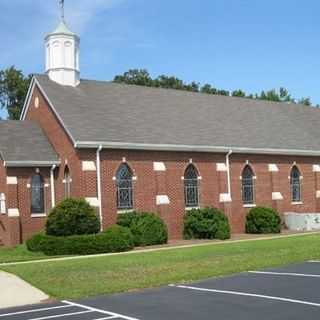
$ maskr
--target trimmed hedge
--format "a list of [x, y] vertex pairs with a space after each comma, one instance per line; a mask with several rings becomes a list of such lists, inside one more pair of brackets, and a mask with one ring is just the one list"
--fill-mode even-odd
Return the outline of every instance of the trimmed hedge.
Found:
[[104, 253], [121, 252], [128, 251], [134, 248], [133, 236], [129, 229], [127, 228], [115, 225], [104, 232], [98, 234], [88, 235], [80, 235], [65, 237], [59, 237], [43, 235], [40, 238], [38, 234], [26, 242], [29, 250], [32, 249], [37, 251], [41, 251], [45, 254], [50, 256], [59, 255], [84, 255]]
[[124, 227], [128, 227], [131, 231], [133, 235], [134, 239], [134, 244], [137, 246], [146, 246], [162, 244], [167, 243], [168, 239], [168, 233], [167, 228], [165, 224], [161, 218], [157, 215], [153, 213], [141, 212], [143, 213], [135, 212], [131, 212], [129, 213], [125, 213], [118, 216], [118, 224]]
[[274, 210], [270, 208], [262, 207], [258, 207], [251, 209], [247, 215], [246, 220], [246, 233], [256, 234], [281, 233], [281, 219], [278, 213]]
[[46, 234], [53, 236], [70, 236], [74, 235], [95, 234], [100, 231], [100, 221], [94, 209], [83, 199], [72, 199], [70, 198], [63, 201], [52, 210], [47, 220], [46, 225]]
[[224, 240], [230, 238], [230, 228], [228, 219], [223, 212], [215, 208], [205, 208], [203, 209], [193, 209], [186, 212], [184, 219], [184, 235], [185, 239], [217, 239]]
[[42, 241], [46, 238], [46, 236], [44, 232], [43, 232], [36, 234], [31, 238], [26, 241], [26, 245], [28, 250], [34, 252], [39, 252], [42, 250], [41, 245]]

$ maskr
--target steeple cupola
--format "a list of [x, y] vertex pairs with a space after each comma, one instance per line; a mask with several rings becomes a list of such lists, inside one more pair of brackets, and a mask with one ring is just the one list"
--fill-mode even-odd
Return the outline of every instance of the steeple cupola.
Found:
[[49, 34], [45, 38], [46, 60], [46, 72], [51, 80], [65, 86], [77, 86], [80, 82], [80, 69], [79, 64], [80, 38], [74, 33], [70, 31], [66, 24], [64, 17], [64, 0], [60, 0], [61, 8], [61, 20], [56, 30]]

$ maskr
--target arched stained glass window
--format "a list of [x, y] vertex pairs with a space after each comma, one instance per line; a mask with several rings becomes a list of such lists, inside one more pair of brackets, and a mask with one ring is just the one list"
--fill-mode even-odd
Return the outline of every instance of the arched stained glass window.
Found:
[[131, 170], [127, 164], [123, 163], [119, 168], [116, 174], [117, 190], [117, 208], [120, 210], [132, 209], [133, 207], [133, 184], [132, 182], [133, 178], [133, 174]]
[[244, 204], [254, 204], [254, 174], [252, 168], [248, 165], [243, 169], [242, 176], [242, 200]]
[[301, 180], [300, 182], [301, 175], [299, 170], [297, 166], [294, 166], [291, 171], [290, 177], [290, 181], [291, 193], [292, 202], [300, 202], [301, 200]]
[[199, 205], [199, 197], [198, 178], [198, 174], [197, 170], [194, 165], [190, 164], [186, 169], [185, 171], [184, 178], [184, 185], [185, 205], [187, 207], [198, 207]]
[[31, 212], [35, 214], [45, 213], [44, 196], [44, 182], [43, 177], [39, 174], [34, 174], [31, 180]]

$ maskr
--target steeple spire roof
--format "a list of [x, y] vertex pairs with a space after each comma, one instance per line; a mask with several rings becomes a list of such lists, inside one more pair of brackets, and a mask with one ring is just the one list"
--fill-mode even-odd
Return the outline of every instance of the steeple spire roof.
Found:
[[73, 35], [71, 36], [77, 35], [71, 31], [66, 24], [67, 23], [63, 20], [61, 20], [58, 26], [51, 34], [58, 34]]
[[68, 28], [64, 18], [64, 0], [58, 0], [61, 7], [61, 17], [59, 25], [53, 32], [48, 34], [45, 38], [46, 58], [46, 72], [51, 80], [56, 82], [64, 86], [77, 86], [80, 82], [80, 69], [79, 62], [80, 42], [80, 38]]

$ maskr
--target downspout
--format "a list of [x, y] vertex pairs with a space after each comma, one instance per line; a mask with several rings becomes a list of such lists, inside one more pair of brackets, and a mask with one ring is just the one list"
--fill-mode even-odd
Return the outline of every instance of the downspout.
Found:
[[227, 175], [227, 182], [228, 194], [231, 200], [231, 186], [230, 169], [230, 161], [229, 159], [231, 155], [234, 152], [231, 150], [230, 149], [226, 156]]
[[97, 150], [96, 157], [96, 161], [97, 179], [97, 191], [99, 210], [99, 214], [101, 227], [101, 231], [103, 231], [103, 223], [102, 206], [101, 187], [101, 170], [100, 155], [102, 148], [101, 144]]
[[51, 167], [50, 174], [51, 190], [51, 203], [53, 209], [55, 206], [55, 193], [54, 176], [54, 170], [56, 169], [56, 165], [54, 165]]

